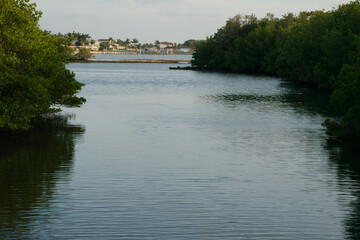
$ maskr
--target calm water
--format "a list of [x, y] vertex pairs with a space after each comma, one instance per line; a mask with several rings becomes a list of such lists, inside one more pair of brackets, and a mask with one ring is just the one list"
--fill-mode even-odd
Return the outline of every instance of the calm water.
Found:
[[37, 123], [38, 127], [30, 133], [16, 136], [0, 133], [0, 239], [198, 239], [360, 239], [360, 167], [356, 161], [360, 155], [355, 143], [341, 144], [328, 140], [321, 125], [325, 117], [322, 104], [314, 105], [313, 100], [326, 103], [326, 97], [311, 90], [291, 85], [274, 78], [186, 71], [168, 71], [168, 64], [87, 64], [75, 63], [68, 66], [86, 86], [80, 95], [87, 97], [87, 103], [80, 109], [64, 109], [63, 116]]

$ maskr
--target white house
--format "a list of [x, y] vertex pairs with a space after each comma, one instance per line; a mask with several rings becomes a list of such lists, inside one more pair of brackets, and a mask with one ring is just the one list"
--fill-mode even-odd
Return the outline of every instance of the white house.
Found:
[[121, 44], [115, 44], [117, 43], [113, 44], [114, 48], [120, 50], [124, 50], [125, 48], [126, 47], [119, 45]]
[[167, 48], [171, 48], [175, 46], [175, 44], [170, 42], [160, 42], [159, 46], [161, 50], [162, 49]]
[[98, 42], [107, 44], [111, 45], [115, 43], [114, 42], [113, 40], [105, 39], [98, 39]]

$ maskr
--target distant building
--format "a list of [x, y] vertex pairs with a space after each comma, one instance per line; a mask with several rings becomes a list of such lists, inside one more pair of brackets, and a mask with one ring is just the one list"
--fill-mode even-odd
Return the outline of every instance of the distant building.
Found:
[[153, 48], [145, 48], [144, 51], [145, 54], [158, 54], [159, 52], [159, 50], [155, 47], [151, 47]]
[[170, 42], [160, 42], [159, 47], [161, 49], [167, 48], [171, 48], [175, 46], [175, 44]]
[[195, 47], [189, 46], [183, 46], [178, 49], [178, 50], [182, 52], [189, 52], [195, 50]]
[[124, 50], [125, 48], [126, 47], [119, 45], [121, 44], [113, 44], [114, 49], [120, 50]]
[[89, 49], [92, 51], [98, 51], [99, 49], [100, 48], [96, 45], [89, 45], [84, 48]]
[[113, 40], [105, 39], [98, 39], [98, 42], [107, 44], [111, 45], [115, 43], [114, 42]]

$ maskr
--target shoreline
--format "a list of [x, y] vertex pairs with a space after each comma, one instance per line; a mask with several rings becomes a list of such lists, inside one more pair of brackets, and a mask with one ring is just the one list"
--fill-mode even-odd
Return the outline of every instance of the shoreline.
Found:
[[[192, 53], [180, 53], [166, 54], [146, 53], [141, 53], [134, 51], [108, 51], [110, 52], [102, 51], [91, 51], [92, 54], [96, 54], [103, 55], [107, 54], [114, 55], [192, 55]], [[74, 51], [74, 53], [78, 53], [78, 51]]]
[[162, 63], [181, 64], [189, 64], [191, 60], [175, 59], [125, 59], [123, 60], [69, 60], [69, 62], [76, 63]]
[[131, 51], [121, 52], [112, 52], [96, 51], [91, 51], [92, 54], [111, 54], [126, 55], [138, 55], [138, 53], [136, 52]]

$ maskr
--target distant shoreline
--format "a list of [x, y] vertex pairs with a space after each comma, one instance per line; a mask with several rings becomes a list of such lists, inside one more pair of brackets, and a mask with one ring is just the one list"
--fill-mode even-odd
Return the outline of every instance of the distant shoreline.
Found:
[[[98, 54], [105, 55], [103, 54], [120, 55], [192, 55], [192, 52], [190, 53], [177, 52], [172, 54], [148, 54], [142, 53], [131, 51], [116, 51], [112, 52], [100, 51], [91, 51], [92, 54]], [[73, 52], [76, 53], [78, 53], [78, 51]]]
[[188, 64], [192, 61], [189, 60], [177, 59], [126, 59], [122, 60], [69, 60], [69, 62], [82, 63], [162, 63], [181, 64]]
[[91, 51], [92, 54], [112, 54], [127, 55], [138, 55], [138, 53], [136, 52], [130, 52], [132, 51], [126, 52], [112, 52], [96, 51]]

